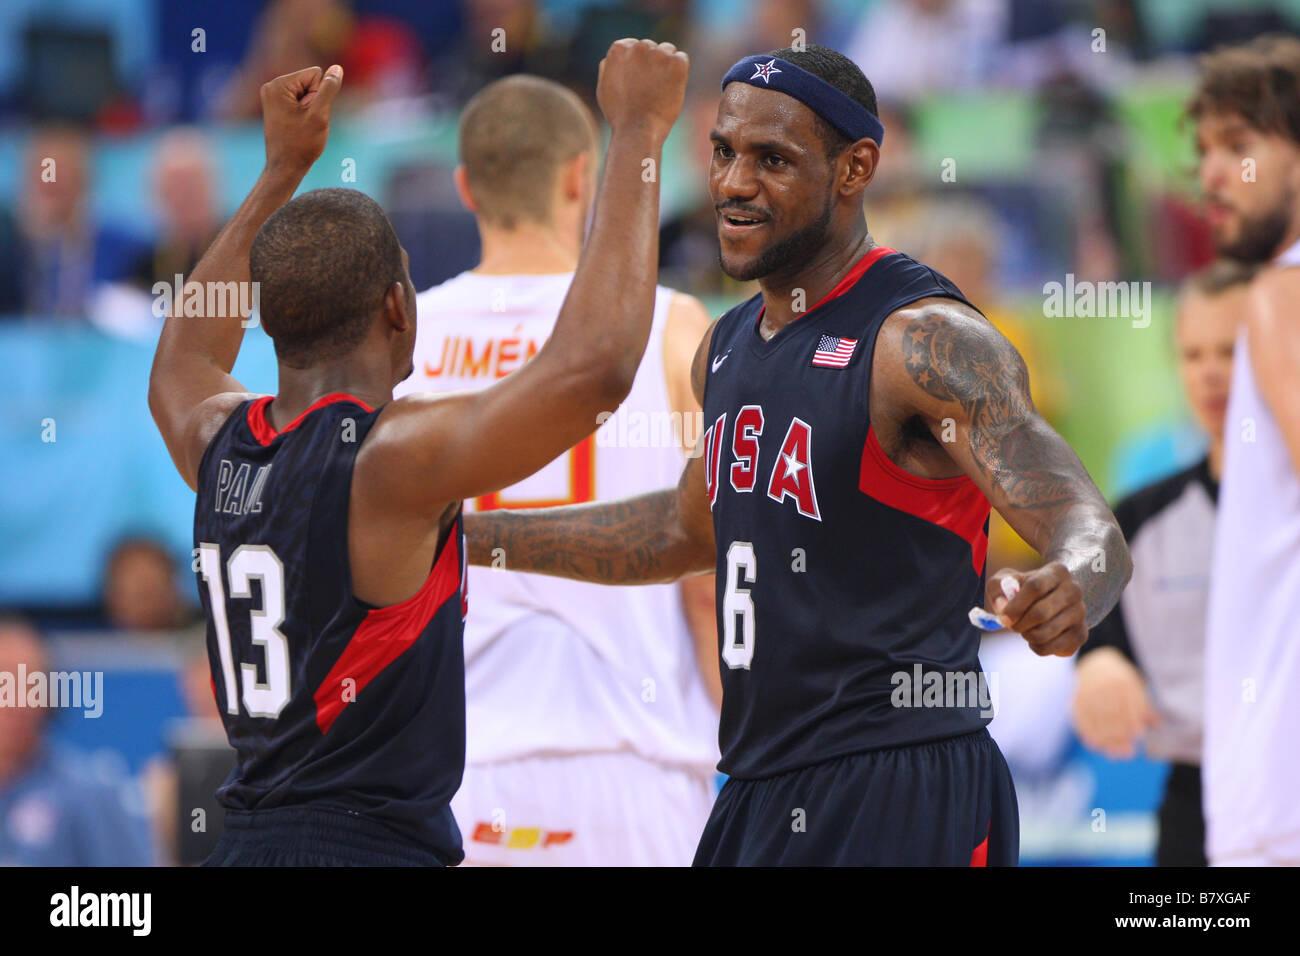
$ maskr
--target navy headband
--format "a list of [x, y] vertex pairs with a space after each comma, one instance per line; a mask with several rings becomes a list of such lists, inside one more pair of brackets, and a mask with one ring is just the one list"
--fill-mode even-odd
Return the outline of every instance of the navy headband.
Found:
[[768, 55], [760, 54], [744, 58], [729, 69], [722, 81], [723, 89], [734, 80], [762, 88], [772, 89], [799, 100], [853, 142], [868, 137], [880, 145], [883, 139], [884, 129], [878, 118], [863, 106], [828, 82], [785, 60]]

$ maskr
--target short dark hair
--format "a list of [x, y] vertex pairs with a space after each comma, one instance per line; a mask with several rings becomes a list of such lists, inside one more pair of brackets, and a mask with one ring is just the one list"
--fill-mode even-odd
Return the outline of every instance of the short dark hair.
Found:
[[175, 567], [175, 562], [171, 553], [166, 544], [158, 538], [145, 534], [131, 534], [117, 540], [110, 549], [105, 564], [105, 577], [111, 577], [126, 555], [135, 552], [144, 552], [153, 556], [170, 567]]
[[1264, 35], [1246, 43], [1218, 48], [1200, 59], [1201, 78], [1185, 112], [1195, 121], [1209, 113], [1226, 113], [1239, 115], [1253, 127], [1263, 132], [1279, 134], [1300, 144], [1300, 39], [1279, 35]]
[[[772, 51], [765, 55], [774, 56], [793, 64], [825, 81], [861, 105], [874, 115], [878, 113], [877, 99], [873, 87], [861, 70], [851, 59], [835, 50], [818, 44], [808, 44], [801, 49], [789, 47]], [[852, 142], [848, 138], [819, 115], [814, 114], [818, 124], [819, 135], [826, 148], [827, 159], [832, 158]]]
[[290, 201], [266, 220], [255, 238], [250, 251], [250, 276], [257, 284], [261, 321], [274, 343], [280, 362], [299, 369], [346, 354], [359, 344], [391, 284], [406, 279], [400, 243], [384, 211], [373, 199], [356, 190], [341, 188], [312, 190]]

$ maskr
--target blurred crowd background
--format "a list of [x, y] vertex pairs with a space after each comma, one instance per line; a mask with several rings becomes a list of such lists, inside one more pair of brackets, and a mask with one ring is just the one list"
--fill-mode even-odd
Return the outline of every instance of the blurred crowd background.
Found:
[[[947, 273], [1028, 357], [1036, 400], [1111, 498], [1192, 461], [1204, 450], [1177, 383], [1171, 321], [1178, 282], [1213, 257], [1199, 214], [1190, 128], [1180, 120], [1199, 53], [1223, 43], [1300, 28], [1300, 0], [268, 0], [224, 0], [219, 4], [141, 0], [6, 0], [0, 7], [0, 373], [6, 384], [0, 423], [0, 608], [0, 671], [46, 666], [104, 672], [102, 716], [0, 709], [0, 862], [172, 862], [202, 855], [193, 809], [221, 778], [222, 739], [212, 706], [191, 559], [192, 496], [175, 474], [145, 406], [146, 378], [159, 326], [152, 287], [189, 271], [257, 175], [263, 158], [257, 89], [267, 78], [311, 64], [342, 63], [347, 74], [328, 150], [303, 187], [349, 185], [373, 195], [391, 215], [421, 290], [475, 264], [478, 236], [453, 187], [458, 107], [488, 80], [521, 70], [561, 80], [593, 103], [597, 64], [611, 40], [631, 35], [674, 41], [692, 55], [692, 84], [663, 163], [661, 282], [700, 295], [716, 315], [757, 290], [722, 277], [705, 179], [720, 77], [738, 57], [804, 40], [836, 47], [859, 63], [877, 91], [886, 132], [881, 171], [866, 196], [872, 236]], [[988, 644], [983, 663], [1000, 674], [1000, 713], [992, 728], [1011, 760], [1021, 798], [1025, 862], [1150, 862], [1161, 765], [1141, 760], [1117, 765], [1083, 752], [1068, 727], [1071, 663]], [[1056, 317], [1044, 310], [1044, 284], [1074, 280], [1150, 283], [1149, 325], [1122, 317]], [[235, 373], [254, 391], [275, 391], [275, 360], [265, 334], [251, 329]], [[1031, 565], [1035, 557], [1003, 526], [989, 562]]]

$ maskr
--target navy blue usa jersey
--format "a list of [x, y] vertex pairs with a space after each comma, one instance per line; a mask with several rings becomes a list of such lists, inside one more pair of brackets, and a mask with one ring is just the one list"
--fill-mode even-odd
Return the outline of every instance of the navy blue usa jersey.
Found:
[[966, 615], [973, 605], [982, 605], [990, 505], [970, 478], [926, 479], [903, 471], [885, 455], [872, 429], [868, 396], [877, 331], [890, 313], [921, 298], [939, 296], [967, 302], [953, 284], [937, 272], [891, 249], [876, 247], [863, 257], [829, 295], [765, 342], [758, 331], [763, 302], [759, 294], [718, 319], [709, 350], [704, 403], [706, 481], [717, 543], [717, 601], [724, 698], [720, 727], [721, 770], [740, 779], [771, 776], [854, 752], [932, 740], [978, 730], [992, 719], [978, 660], [979, 636]]
[[348, 551], [349, 503], [355, 457], [379, 413], [347, 394], [326, 395], [278, 433], [264, 416], [269, 396], [240, 404], [207, 448], [199, 470], [194, 538], [199, 560], [199, 587], [207, 619], [207, 641], [215, 698], [238, 762], [217, 797], [228, 809], [254, 811], [293, 806], [342, 810], [388, 825], [397, 841], [427, 849], [449, 865], [463, 859], [460, 835], [448, 804], [461, 783], [465, 756], [463, 632], [465, 551], [459, 514], [419, 592], [400, 604], [374, 609], [353, 594]]

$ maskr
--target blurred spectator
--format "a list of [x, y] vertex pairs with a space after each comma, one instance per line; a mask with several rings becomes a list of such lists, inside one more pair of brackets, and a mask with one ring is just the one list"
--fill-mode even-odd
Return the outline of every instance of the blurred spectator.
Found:
[[48, 127], [32, 135], [25, 163], [21, 228], [24, 265], [24, 308], [29, 312], [53, 315], [81, 314], [89, 296], [95, 257], [93, 230], [87, 220], [88, 147], [85, 133], [69, 127]]
[[1135, 58], [1144, 60], [1150, 58], [1154, 53], [1153, 43], [1143, 15], [1141, 0], [1094, 0], [1092, 12], [1096, 27], [1105, 31], [1108, 50], [1117, 46], [1126, 50]]
[[142, 248], [141, 242], [119, 231], [103, 228], [92, 221], [89, 209], [89, 149], [86, 135], [75, 127], [53, 126], [36, 129], [29, 142], [24, 165], [17, 247], [20, 275], [23, 283], [22, 308], [34, 316], [86, 316], [95, 285], [123, 277]]
[[118, 630], [133, 632], [169, 631], [188, 623], [194, 612], [182, 602], [178, 586], [176, 565], [166, 547], [152, 538], [132, 537], [121, 542], [112, 550], [106, 565], [103, 595], [104, 613], [109, 625]]
[[343, 66], [346, 80], [341, 95], [353, 104], [414, 96], [428, 85], [426, 54], [414, 26], [399, 18], [361, 12], [354, 14], [343, 0], [273, 0], [255, 24], [247, 54], [219, 98], [218, 114], [229, 119], [254, 119], [261, 116], [260, 87], [271, 78], [315, 65], [324, 68], [336, 62]]
[[1134, 0], [1097, 0], [1083, 5], [1072, 0], [1008, 0], [1004, 40], [989, 59], [987, 80], [995, 84], [1033, 89], [1065, 74], [1086, 78], [1091, 85], [1114, 90], [1132, 78], [1133, 58], [1147, 53], [1145, 31]]
[[[1189, 46], [1195, 51], [1208, 51], [1220, 46], [1244, 42], [1261, 35], [1273, 33], [1284, 34], [1294, 31], [1298, 12], [1295, 3], [1277, 0], [1273, 3], [1242, 4], [1228, 0], [1220, 0], [1203, 12], [1200, 22]], [[1283, 14], [1283, 7], [1290, 16]]]
[[567, 36], [553, 35], [546, 37], [542, 49], [535, 52], [531, 59], [533, 63], [541, 59], [547, 46], [560, 52], [563, 72], [555, 77], [587, 99], [589, 105], [594, 103], [598, 66], [612, 43], [623, 37], [649, 37], [661, 42], [671, 42], [683, 49], [689, 49], [689, 3], [685, 0], [617, 0], [611, 3], [588, 3], [582, 6], [571, 34]]
[[878, 100], [877, 114], [885, 130], [885, 142], [881, 147], [880, 161], [870, 187], [868, 213], [879, 216], [882, 204], [899, 196], [912, 197], [935, 181], [932, 171], [922, 171], [918, 166], [911, 114], [905, 105]]
[[152, 186], [156, 199], [161, 225], [159, 238], [149, 256], [138, 261], [133, 277], [146, 289], [159, 280], [171, 283], [176, 274], [188, 275], [223, 225], [222, 217], [217, 205], [218, 186], [212, 161], [213, 145], [203, 133], [195, 129], [176, 128], [164, 135], [156, 146], [151, 172]]
[[439, 88], [452, 90], [457, 101], [462, 103], [492, 80], [517, 72], [527, 72], [550, 77], [556, 72], [538, 61], [547, 41], [541, 14], [535, 0], [464, 0], [465, 29], [456, 57], [457, 63], [452, 76], [437, 82]]
[[351, 14], [342, 0], [271, 0], [254, 27], [247, 54], [221, 97], [220, 115], [228, 119], [257, 119], [261, 117], [260, 87], [270, 79], [314, 65], [323, 68], [341, 61], [352, 26]]
[[[717, 93], [722, 76], [737, 60], [756, 53], [788, 47], [800, 39], [806, 42], [826, 42], [827, 17], [822, 3], [817, 0], [750, 0], [745, 6], [746, 15], [721, 22], [717, 16], [696, 16], [688, 40], [683, 46], [691, 56], [691, 85]], [[870, 65], [859, 64], [871, 79]], [[828, 42], [832, 47], [841, 48], [834, 42]]]
[[908, 100], [928, 94], [972, 89], [987, 72], [1005, 31], [1006, 6], [999, 0], [882, 0], [871, 7], [843, 51], [865, 71], [879, 99]]
[[150, 177], [160, 224], [159, 236], [152, 249], [140, 250], [125, 281], [99, 286], [90, 306], [90, 318], [104, 331], [127, 338], [154, 342], [164, 321], [154, 310], [153, 285], [162, 281], [172, 288], [178, 275], [187, 277], [223, 225], [217, 205], [218, 188], [212, 160], [213, 146], [206, 136], [196, 129], [179, 127], [162, 136], [155, 148]]
[[1041, 85], [1036, 94], [1040, 106], [1034, 172], [1036, 186], [1056, 204], [1054, 215], [1069, 225], [1074, 235], [1067, 237], [1069, 270], [1082, 280], [1105, 281], [1116, 279], [1125, 268], [1118, 241], [1122, 204], [1120, 186], [1127, 143], [1125, 128], [1117, 121], [1112, 101], [1083, 82], [1076, 74], [1064, 73]]
[[1223, 437], [1237, 324], [1244, 311], [1251, 267], [1224, 260], [1195, 275], [1187, 284], [1178, 312], [1176, 338], [1183, 385], [1195, 419], [1210, 445], [1206, 456], [1192, 466], [1134, 492], [1116, 505], [1115, 513], [1134, 556], [1134, 575], [1115, 609], [1093, 631], [1078, 656], [1077, 687], [1073, 708], [1075, 725], [1084, 744], [1115, 759], [1133, 758], [1141, 741], [1150, 757], [1172, 761], [1159, 814], [1157, 866], [1206, 865], [1201, 779], [1205, 630], [1211, 555], [1223, 453]]
[[424, 54], [418, 38], [412, 29], [400, 20], [375, 16], [363, 16], [356, 21], [349, 34], [348, 42], [341, 60], [347, 79], [347, 87], [352, 96], [370, 100], [384, 100], [411, 96], [421, 91], [424, 84]]
[[[125, 809], [120, 788], [89, 779], [71, 755], [47, 741], [48, 726], [54, 712], [50, 707], [16, 706], [8, 699], [0, 709], [0, 865], [59, 866], [146, 866], [153, 862], [146, 821]], [[50, 668], [41, 637], [33, 627], [20, 619], [0, 619], [0, 682], [7, 682], [15, 693], [27, 694], [27, 687], [19, 686], [19, 675], [48, 674]]]

